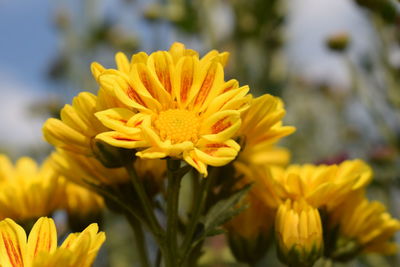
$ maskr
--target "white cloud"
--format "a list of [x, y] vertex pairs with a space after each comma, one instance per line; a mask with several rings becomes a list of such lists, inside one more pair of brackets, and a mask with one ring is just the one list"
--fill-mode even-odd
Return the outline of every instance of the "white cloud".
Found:
[[39, 118], [33, 115], [29, 108], [36, 101], [40, 99], [40, 95], [36, 89], [16, 79], [7, 73], [0, 70], [0, 146], [11, 147], [19, 150], [24, 148], [24, 146], [35, 144], [42, 142], [42, 137], [41, 128], [45, 118]]

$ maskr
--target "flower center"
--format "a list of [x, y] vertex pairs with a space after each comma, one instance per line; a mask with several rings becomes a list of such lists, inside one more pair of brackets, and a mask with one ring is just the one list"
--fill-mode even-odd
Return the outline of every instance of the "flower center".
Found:
[[196, 142], [198, 139], [198, 135], [200, 123], [199, 117], [193, 112], [185, 110], [175, 109], [172, 109], [160, 112], [154, 123], [155, 128], [159, 131], [159, 135], [163, 141], [170, 140], [172, 144], [180, 143], [185, 141], [189, 141]]

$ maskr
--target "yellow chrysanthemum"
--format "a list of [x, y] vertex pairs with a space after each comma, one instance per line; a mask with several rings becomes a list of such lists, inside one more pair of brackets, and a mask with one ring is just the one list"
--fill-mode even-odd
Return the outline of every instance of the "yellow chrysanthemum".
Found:
[[291, 126], [282, 126], [282, 120], [285, 114], [285, 110], [281, 99], [270, 95], [263, 95], [263, 96], [253, 99], [249, 108], [249, 109], [242, 113], [242, 125], [237, 135], [241, 140], [242, 149], [239, 154], [238, 160], [248, 165], [276, 165], [281, 166], [287, 164], [290, 158], [290, 154], [287, 149], [276, 147], [275, 144], [282, 138], [289, 135], [295, 131], [295, 128]]
[[317, 208], [326, 207], [329, 209], [341, 203], [350, 195], [358, 190], [362, 190], [370, 181], [372, 177], [372, 170], [367, 164], [360, 160], [349, 160], [337, 165], [313, 165], [309, 164], [303, 165], [292, 165], [285, 169], [275, 168], [271, 169], [272, 177], [276, 180], [276, 184], [280, 187], [277, 192], [281, 192], [281, 198], [285, 199], [289, 198], [293, 200], [305, 199], [310, 204]]
[[72, 105], [65, 105], [61, 112], [61, 120], [53, 118], [48, 119], [43, 126], [43, 131], [44, 137], [48, 142], [57, 147], [60, 148], [77, 153], [88, 155], [92, 155], [92, 140], [98, 133], [108, 130], [95, 118], [94, 114], [99, 110], [98, 97], [88, 92], [83, 92], [73, 99]]
[[66, 187], [66, 192], [65, 207], [68, 214], [74, 217], [84, 218], [93, 215], [100, 213], [103, 209], [105, 205], [102, 197], [92, 191], [71, 182], [67, 182]]
[[0, 155], [0, 219], [9, 218], [19, 221], [33, 219], [51, 214], [55, 210], [62, 207], [62, 202], [64, 198], [64, 186], [63, 182], [58, 180], [58, 177], [47, 160], [39, 169], [36, 162], [27, 157], [20, 158], [14, 166], [8, 158], [4, 155]]
[[320, 257], [323, 247], [323, 240], [321, 219], [318, 210], [309, 205], [304, 201], [294, 201], [288, 200], [279, 207], [276, 217], [275, 225], [275, 229], [278, 242], [278, 249], [281, 260], [291, 266], [312, 266], [315, 261]]
[[[341, 251], [350, 254], [359, 252], [372, 253], [393, 254], [397, 252], [398, 248], [396, 243], [391, 241], [396, 232], [400, 230], [400, 221], [393, 218], [391, 216], [386, 210], [385, 206], [381, 203], [374, 201], [370, 202], [367, 198], [355, 195], [343, 204], [334, 209], [329, 218], [329, 224], [333, 227], [339, 227], [339, 233], [341, 241], [336, 244], [340, 246], [340, 244], [346, 245], [350, 242], [355, 241], [355, 246], [351, 247], [354, 251], [347, 251], [344, 249], [339, 247], [336, 251]], [[337, 257], [344, 257], [344, 255], [339, 255], [338, 253]]]
[[139, 149], [137, 156], [150, 159], [167, 157], [168, 156], [182, 158], [201, 173], [207, 176], [207, 165], [216, 166], [223, 166], [235, 158], [240, 148], [238, 144], [232, 139], [241, 125], [241, 112], [246, 109], [251, 98], [248, 94], [248, 86], [239, 87], [237, 80], [224, 81], [224, 72], [223, 67], [227, 58], [227, 53], [210, 52], [201, 59], [194, 51], [185, 49], [182, 44], [174, 43], [169, 51], [158, 51], [149, 55], [142, 53], [133, 56], [130, 63], [121, 53], [117, 55], [118, 70], [111, 69], [106, 70], [96, 63], [92, 69], [101, 87], [113, 94], [129, 108], [115, 108], [95, 113], [99, 120], [107, 127], [114, 131], [101, 133], [96, 137], [113, 146], [131, 149]]
[[57, 266], [80, 267], [89, 267], [93, 262], [99, 249], [105, 240], [105, 234], [102, 232], [98, 233], [98, 229], [97, 224], [91, 224], [81, 233], [70, 234], [59, 248], [57, 248], [57, 236], [55, 224], [52, 219], [42, 217], [36, 222], [31, 231], [28, 238], [23, 228], [10, 219], [6, 219], [0, 222], [0, 266], [7, 267], [52, 267]]

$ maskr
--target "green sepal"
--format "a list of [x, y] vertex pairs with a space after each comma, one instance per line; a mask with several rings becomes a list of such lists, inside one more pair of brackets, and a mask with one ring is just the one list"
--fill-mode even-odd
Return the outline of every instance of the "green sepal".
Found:
[[130, 163], [132, 163], [135, 159], [135, 150], [128, 149], [115, 147], [108, 144], [100, 140], [95, 140], [94, 138], [92, 145], [92, 150], [96, 158], [107, 168], [117, 168], [125, 166]]

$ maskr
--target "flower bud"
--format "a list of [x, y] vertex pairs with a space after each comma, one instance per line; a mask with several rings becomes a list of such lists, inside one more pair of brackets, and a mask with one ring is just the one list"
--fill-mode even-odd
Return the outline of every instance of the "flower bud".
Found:
[[281, 261], [290, 266], [312, 266], [317, 259], [321, 256], [323, 248], [323, 242], [321, 220], [318, 210], [309, 205], [304, 201], [294, 201], [288, 200], [283, 204], [281, 204], [278, 210], [275, 223], [276, 236], [278, 243], [278, 255]]
[[229, 245], [233, 254], [238, 261], [247, 263], [253, 267], [265, 255], [269, 248], [274, 215], [275, 212], [261, 201], [250, 194], [246, 197], [249, 207], [243, 211], [226, 224], [226, 228], [228, 229], [228, 235]]
[[348, 33], [346, 32], [341, 32], [332, 35], [327, 38], [326, 43], [329, 49], [333, 50], [331, 51], [341, 52], [345, 51], [348, 47], [350, 43], [350, 37]]

